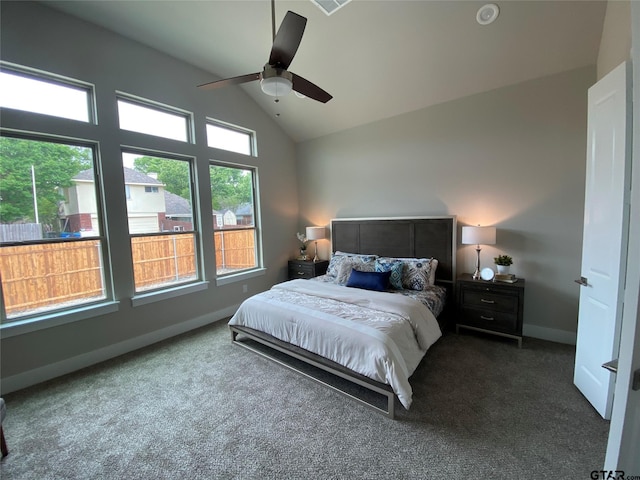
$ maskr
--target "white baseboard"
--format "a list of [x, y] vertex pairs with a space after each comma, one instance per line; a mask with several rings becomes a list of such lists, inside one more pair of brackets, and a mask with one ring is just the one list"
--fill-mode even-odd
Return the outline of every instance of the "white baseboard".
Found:
[[156, 331], [96, 350], [60, 361], [2, 379], [2, 395], [15, 391], [67, 374], [130, 352], [217, 321], [234, 314], [239, 305], [229, 307], [164, 328]]
[[526, 337], [531, 337], [561, 343], [575, 345], [577, 340], [577, 333], [569, 331], [549, 328], [533, 325], [523, 324], [523, 335]]

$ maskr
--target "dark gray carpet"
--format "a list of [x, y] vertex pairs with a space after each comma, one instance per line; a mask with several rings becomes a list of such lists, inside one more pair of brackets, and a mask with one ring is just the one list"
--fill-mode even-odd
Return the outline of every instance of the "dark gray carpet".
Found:
[[8, 414], [3, 426], [11, 454], [0, 463], [2, 479], [281, 479], [426, 479], [485, 478], [502, 479], [563, 478], [585, 479], [603, 465], [608, 427], [572, 384], [573, 347], [525, 338], [521, 351], [514, 341], [471, 334], [446, 334], [429, 352], [412, 378], [415, 402], [409, 412], [397, 406], [397, 420], [390, 420], [339, 394], [254, 353], [232, 345], [225, 321], [212, 325], [67, 376], [6, 396]]

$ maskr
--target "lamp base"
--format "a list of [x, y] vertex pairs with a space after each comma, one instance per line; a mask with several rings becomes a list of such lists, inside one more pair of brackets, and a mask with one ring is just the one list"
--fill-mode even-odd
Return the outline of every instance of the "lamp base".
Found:
[[481, 249], [479, 245], [477, 245], [476, 249], [477, 255], [476, 264], [476, 268], [474, 273], [472, 277], [474, 281], [475, 280], [479, 280], [481, 278], [480, 269], [480, 255]]
[[320, 260], [317, 254], [317, 241], [315, 241], [315, 254], [313, 260], [315, 262], [321, 261]]

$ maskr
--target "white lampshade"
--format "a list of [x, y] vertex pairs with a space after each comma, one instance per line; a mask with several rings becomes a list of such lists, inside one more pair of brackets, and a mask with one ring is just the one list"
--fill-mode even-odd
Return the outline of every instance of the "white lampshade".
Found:
[[320, 240], [325, 238], [325, 227], [306, 227], [306, 236], [308, 240]]
[[492, 245], [496, 243], [496, 228], [492, 226], [483, 227], [479, 226], [462, 226], [462, 244], [488, 245]]
[[261, 88], [263, 92], [271, 96], [279, 97], [288, 95], [292, 90], [292, 81], [285, 77], [281, 77], [273, 76], [275, 77], [263, 78], [261, 81]]

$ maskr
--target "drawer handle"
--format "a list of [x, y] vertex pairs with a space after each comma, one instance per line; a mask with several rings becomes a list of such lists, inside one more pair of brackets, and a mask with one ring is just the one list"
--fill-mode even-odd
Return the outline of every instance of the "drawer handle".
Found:
[[305, 275], [305, 272], [298, 271], [297, 274], [301, 276]]
[[496, 302], [492, 300], [488, 300], [481, 298], [480, 301], [484, 303], [490, 304], [494, 304]]
[[481, 314], [480, 318], [484, 320], [490, 321], [494, 321], [494, 317], [490, 317], [482, 316]]

